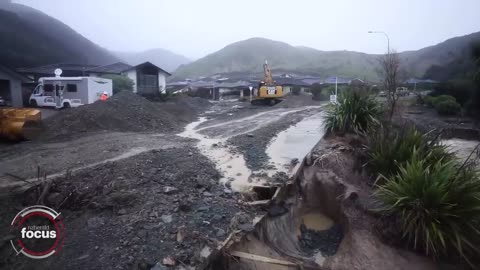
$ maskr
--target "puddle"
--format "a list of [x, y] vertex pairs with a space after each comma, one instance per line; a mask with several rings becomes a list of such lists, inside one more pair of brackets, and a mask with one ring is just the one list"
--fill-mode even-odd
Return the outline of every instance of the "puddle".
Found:
[[[470, 154], [474, 149], [480, 142], [479, 141], [471, 140], [467, 140], [455, 138], [450, 139], [441, 141], [448, 146], [458, 155], [456, 156], [462, 160], [463, 160], [467, 159]], [[472, 156], [472, 158], [475, 157], [475, 152]]]
[[324, 134], [322, 115], [322, 111], [304, 119], [298, 123], [279, 133], [272, 141], [266, 151], [266, 152], [275, 168], [278, 171], [288, 172], [288, 168], [292, 159], [298, 159], [300, 162], [323, 136]]
[[224, 147], [226, 139], [208, 138], [208, 136], [198, 133], [197, 127], [204, 122], [207, 121], [207, 117], [200, 117], [198, 121], [193, 122], [187, 125], [184, 132], [178, 134], [178, 136], [196, 139], [199, 140], [197, 147], [201, 152], [204, 155], [216, 164], [217, 169], [223, 174], [223, 178], [221, 179], [221, 183], [225, 183], [230, 180], [235, 179], [231, 183], [232, 189], [236, 191], [244, 191], [249, 185], [248, 180], [251, 172], [246, 165], [243, 155], [231, 153], [228, 148]]
[[302, 223], [308, 228], [317, 231], [321, 231], [330, 229], [334, 224], [333, 220], [328, 217], [325, 215], [319, 212], [311, 212], [302, 216]]

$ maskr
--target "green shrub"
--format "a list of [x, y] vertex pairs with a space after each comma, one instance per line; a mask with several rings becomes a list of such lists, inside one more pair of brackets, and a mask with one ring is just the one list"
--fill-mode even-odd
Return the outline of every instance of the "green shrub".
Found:
[[[478, 171], [472, 166], [461, 167], [456, 160], [440, 159], [434, 162], [425, 158], [425, 154], [418, 150], [414, 149], [410, 160], [400, 165], [398, 173], [391, 176], [382, 176], [384, 183], [378, 186], [375, 196], [382, 205], [378, 210], [385, 215], [393, 217], [398, 221], [402, 236], [413, 248], [420, 250], [433, 257], [444, 256], [452, 257], [459, 256], [469, 262], [470, 256], [479, 256], [480, 238], [480, 184]], [[427, 156], [435, 154], [430, 151]]]
[[350, 91], [346, 91], [341, 94], [336, 105], [329, 105], [324, 116], [325, 124], [325, 129], [327, 132], [346, 133], [364, 134], [368, 131], [379, 125], [379, 121], [378, 118], [381, 112], [381, 109], [378, 103], [372, 98], [366, 95], [362, 95], [358, 93]]
[[406, 128], [402, 129], [398, 132], [388, 132], [383, 127], [369, 137], [368, 148], [368, 165], [370, 169], [376, 173], [375, 177], [379, 175], [390, 176], [397, 173], [400, 166], [404, 166], [407, 161], [411, 160], [413, 151], [415, 148], [418, 154], [430, 163], [435, 162], [441, 159], [446, 160], [450, 160], [454, 159], [454, 154], [448, 152], [447, 146], [440, 144], [437, 140], [433, 140], [426, 135], [421, 133], [413, 128]]
[[428, 95], [424, 97], [423, 100], [426, 105], [430, 107], [433, 107], [434, 106], [435, 98], [435, 97]]
[[461, 108], [460, 104], [455, 101], [449, 100], [443, 100], [445, 101], [436, 102], [435, 104], [435, 108], [439, 114], [446, 115], [454, 115], [458, 114], [461, 110]]
[[456, 100], [453, 96], [447, 95], [442, 95], [434, 97], [433, 104], [434, 108], [438, 103], [446, 102], [444, 101], [456, 102]]

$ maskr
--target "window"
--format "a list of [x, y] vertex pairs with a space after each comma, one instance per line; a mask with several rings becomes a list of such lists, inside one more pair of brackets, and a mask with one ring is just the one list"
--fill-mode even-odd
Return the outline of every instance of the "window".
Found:
[[52, 92], [54, 90], [54, 86], [51, 84], [45, 84], [44, 87], [44, 91], [47, 92]]
[[67, 84], [67, 92], [77, 92], [77, 85], [75, 84]]

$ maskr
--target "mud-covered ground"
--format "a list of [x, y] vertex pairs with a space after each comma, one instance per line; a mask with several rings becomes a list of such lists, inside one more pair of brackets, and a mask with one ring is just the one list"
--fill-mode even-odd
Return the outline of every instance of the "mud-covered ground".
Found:
[[[76, 115], [87, 109], [67, 112], [62, 119], [63, 110], [48, 119], [46, 135], [38, 140], [12, 145], [2, 145], [0, 156], [0, 199], [2, 204], [0, 226], [4, 232], [9, 232], [11, 219], [23, 208], [39, 203], [39, 196], [45, 185], [40, 185], [36, 178], [39, 169], [54, 183], [49, 189], [43, 202], [62, 213], [66, 230], [65, 242], [60, 253], [48, 259], [37, 261], [14, 255], [9, 242], [11, 235], [0, 236], [0, 269], [150, 269], [156, 262], [159, 270], [164, 258], [171, 256], [177, 267], [199, 266], [208, 254], [236, 228], [249, 229], [259, 209], [243, 205], [244, 196], [219, 184], [219, 166], [197, 149], [197, 140], [172, 135], [172, 131], [179, 131], [189, 122], [202, 115], [209, 118], [199, 132], [207, 137], [228, 140], [226, 151], [234, 151], [231, 155], [244, 156], [250, 168], [255, 169], [264, 166], [268, 160], [264, 149], [275, 135], [307, 116], [319, 111], [320, 103], [312, 101], [310, 97], [293, 97], [273, 107], [253, 106], [248, 103], [221, 101], [212, 103], [189, 99], [173, 101], [168, 105], [134, 98], [134, 105], [123, 112], [127, 117], [115, 117], [110, 121], [107, 113], [117, 111], [129, 104], [124, 100], [113, 98], [107, 108], [101, 108], [102, 103], [94, 104], [100, 114], [90, 112], [76, 119]], [[169, 111], [166, 115], [159, 115], [152, 119], [152, 111], [136, 110], [146, 102], [153, 112]], [[179, 106], [189, 107], [184, 115]], [[86, 124], [79, 120], [87, 117]], [[71, 124], [67, 119], [75, 119]]]
[[[56, 179], [45, 203], [61, 212], [66, 229], [64, 247], [59, 254], [44, 260], [34, 260], [21, 256], [16, 256], [6, 237], [2, 242], [0, 268], [5, 269], [135, 269], [140, 263], [154, 264], [169, 256], [175, 259], [179, 264], [198, 265], [205, 259], [199, 254], [202, 249], [213, 250], [234, 229], [243, 224], [250, 224], [254, 216], [253, 211], [237, 203], [241, 196], [218, 184], [219, 175], [213, 164], [191, 147], [174, 147], [169, 149], [155, 150], [116, 162], [110, 162], [78, 173], [68, 178], [62, 177]], [[38, 197], [34, 190], [28, 190], [21, 196], [2, 198], [1, 217], [12, 217], [25, 205], [34, 205]], [[2, 218], [1, 227], [8, 230], [10, 218]]]
[[244, 157], [249, 168], [254, 171], [264, 169], [273, 169], [269, 164], [269, 157], [265, 151], [272, 139], [280, 132], [297, 123], [303, 119], [319, 111], [318, 107], [317, 109], [313, 109], [286, 114], [277, 121], [257, 129], [249, 133], [235, 136], [229, 139], [227, 142], [235, 146], [239, 152], [243, 153]]

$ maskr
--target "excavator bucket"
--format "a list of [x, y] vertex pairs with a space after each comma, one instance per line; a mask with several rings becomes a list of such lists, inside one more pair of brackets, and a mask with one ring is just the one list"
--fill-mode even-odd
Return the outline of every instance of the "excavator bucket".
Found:
[[8, 108], [0, 109], [0, 137], [12, 141], [29, 140], [33, 138], [41, 132], [41, 112], [36, 109], [26, 109]]

